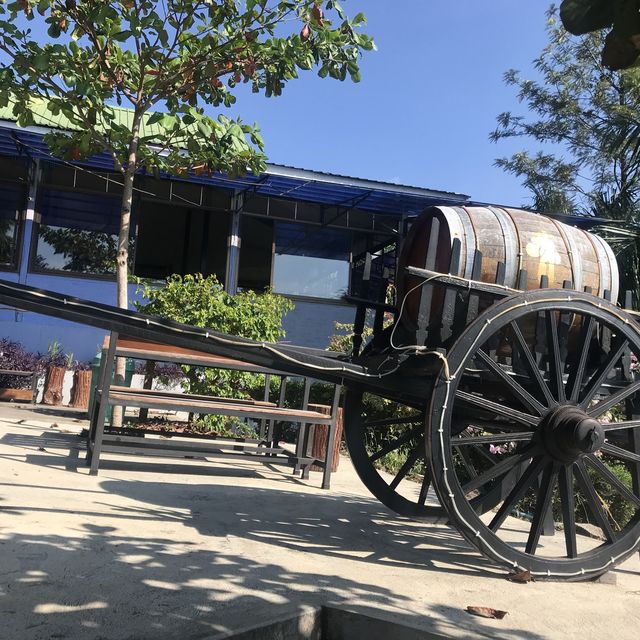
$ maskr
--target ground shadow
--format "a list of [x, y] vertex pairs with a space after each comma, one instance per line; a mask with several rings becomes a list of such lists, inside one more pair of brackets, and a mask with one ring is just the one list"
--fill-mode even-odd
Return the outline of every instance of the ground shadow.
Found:
[[105, 640], [168, 640], [172, 638], [192, 640], [272, 618], [280, 611], [310, 605], [348, 605], [350, 610], [374, 615], [384, 609], [392, 609], [407, 624], [445, 635], [453, 629], [467, 628], [500, 639], [526, 638], [532, 640], [542, 636], [512, 629], [508, 624], [495, 625], [468, 616], [462, 611], [438, 603], [416, 608], [415, 603], [380, 584], [374, 584], [365, 577], [357, 580], [331, 573], [324, 575], [291, 569], [268, 557], [258, 561], [225, 551], [223, 545], [213, 543], [204, 548], [200, 545], [153, 535], [143, 538], [118, 535], [113, 527], [85, 524], [77, 536], [39, 535], [13, 535], [0, 540], [0, 615], [3, 621], [0, 636], [24, 640], [93, 638]]
[[[51, 524], [47, 533], [0, 535], [0, 637], [34, 640], [48, 638], [121, 640], [170, 639], [192, 640], [270, 618], [279, 610], [306, 605], [347, 604], [351, 610], [371, 614], [388, 609], [402, 615], [403, 622], [442, 634], [461, 627], [495, 638], [540, 638], [535, 634], [479, 620], [445, 604], [417, 603], [380, 578], [386, 572], [412, 571], [413, 579], [436, 582], [441, 571], [460, 576], [481, 576], [490, 583], [505, 573], [492, 574], [486, 560], [470, 550], [452, 529], [402, 520], [371, 498], [325, 492], [309, 487], [304, 492], [256, 486], [235, 486], [212, 477], [202, 483], [172, 479], [166, 482], [102, 479], [88, 490], [74, 482], [56, 491], [81, 492], [82, 500], [67, 504], [61, 499], [29, 506], [7, 499], [0, 503], [0, 514], [17, 517], [28, 514], [32, 521]], [[36, 450], [26, 454], [26, 463], [70, 469], [83, 463], [80, 438], [71, 434], [47, 432], [47, 439], [7, 433], [1, 441], [23, 449], [18, 457], [25, 462], [24, 446]], [[255, 473], [255, 469], [206, 465], [207, 474]], [[56, 535], [56, 523], [63, 523], [66, 535]], [[188, 464], [184, 473], [194, 474], [194, 465]], [[371, 564], [384, 569], [367, 572]], [[147, 461], [136, 468], [150, 470]], [[425, 573], [416, 579], [416, 567]], [[280, 481], [292, 482], [283, 474]]]

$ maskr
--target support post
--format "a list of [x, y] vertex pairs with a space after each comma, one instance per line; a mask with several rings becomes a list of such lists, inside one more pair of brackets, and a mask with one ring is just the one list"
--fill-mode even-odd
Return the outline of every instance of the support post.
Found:
[[227, 245], [227, 257], [225, 279], [225, 289], [231, 295], [237, 294], [241, 242], [240, 229], [240, 223], [244, 200], [244, 195], [240, 192], [236, 192], [232, 199], [232, 204], [231, 208], [232, 212]]
[[36, 221], [36, 202], [37, 194], [41, 177], [41, 172], [40, 159], [35, 159], [30, 166], [28, 181], [28, 192], [26, 206], [23, 213], [22, 220], [22, 227], [19, 270], [19, 284], [26, 284], [29, 265], [30, 253], [34, 225]]

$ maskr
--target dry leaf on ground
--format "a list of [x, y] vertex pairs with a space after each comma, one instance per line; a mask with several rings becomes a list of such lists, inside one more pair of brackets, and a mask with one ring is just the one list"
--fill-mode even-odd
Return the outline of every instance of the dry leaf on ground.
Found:
[[467, 606], [467, 611], [472, 614], [478, 616], [486, 618], [497, 619], [501, 619], [505, 617], [508, 612], [495, 609], [494, 608], [478, 606]]

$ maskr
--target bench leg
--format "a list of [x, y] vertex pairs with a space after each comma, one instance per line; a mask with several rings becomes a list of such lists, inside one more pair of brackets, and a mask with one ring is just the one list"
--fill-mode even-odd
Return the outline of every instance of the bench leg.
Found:
[[107, 404], [104, 400], [98, 404], [99, 406], [97, 414], [96, 425], [94, 430], [93, 439], [89, 444], [88, 451], [88, 460], [90, 463], [90, 475], [98, 475], [99, 461], [103, 438], [106, 409]]
[[334, 392], [334, 395], [332, 407], [332, 419], [329, 428], [325, 456], [325, 464], [323, 472], [322, 488], [328, 490], [330, 487], [330, 483], [333, 461], [333, 455], [335, 443], [337, 426], [338, 412], [341, 391], [341, 387], [336, 385]]
[[325, 454], [325, 458], [322, 482], [322, 489], [330, 489], [330, 482], [333, 460], [333, 455], [336, 433], [336, 419], [335, 415], [329, 427], [329, 430]]
[[301, 463], [298, 461], [304, 456], [306, 449], [306, 441], [308, 429], [308, 423], [300, 423], [298, 433], [298, 437], [296, 443], [296, 448], [295, 453], [297, 460], [292, 473], [297, 474], [301, 469]]

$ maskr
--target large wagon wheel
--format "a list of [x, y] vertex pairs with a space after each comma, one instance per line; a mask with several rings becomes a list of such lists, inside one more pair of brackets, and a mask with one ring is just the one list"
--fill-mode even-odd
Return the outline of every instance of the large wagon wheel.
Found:
[[[511, 297], [491, 307], [464, 331], [448, 355], [449, 379], [442, 373], [435, 386], [428, 418], [427, 440], [435, 489], [451, 520], [466, 539], [492, 560], [515, 569], [527, 569], [535, 576], [574, 580], [596, 577], [630, 555], [640, 542], [640, 420], [637, 416], [640, 388], [633, 371], [640, 355], [640, 330], [632, 317], [603, 300], [579, 292], [542, 290]], [[499, 463], [488, 467], [479, 456], [468, 456], [464, 464], [458, 452], [465, 445], [485, 448]], [[477, 502], [499, 491], [498, 507], [483, 514]], [[562, 528], [554, 537], [541, 537]], [[470, 426], [459, 432], [460, 421]]]
[[387, 400], [375, 394], [349, 387], [346, 392], [344, 411], [345, 438], [352, 462], [363, 483], [378, 500], [400, 515], [420, 519], [433, 519], [443, 514], [441, 507], [434, 498], [429, 467], [426, 461], [424, 437], [424, 411]]

